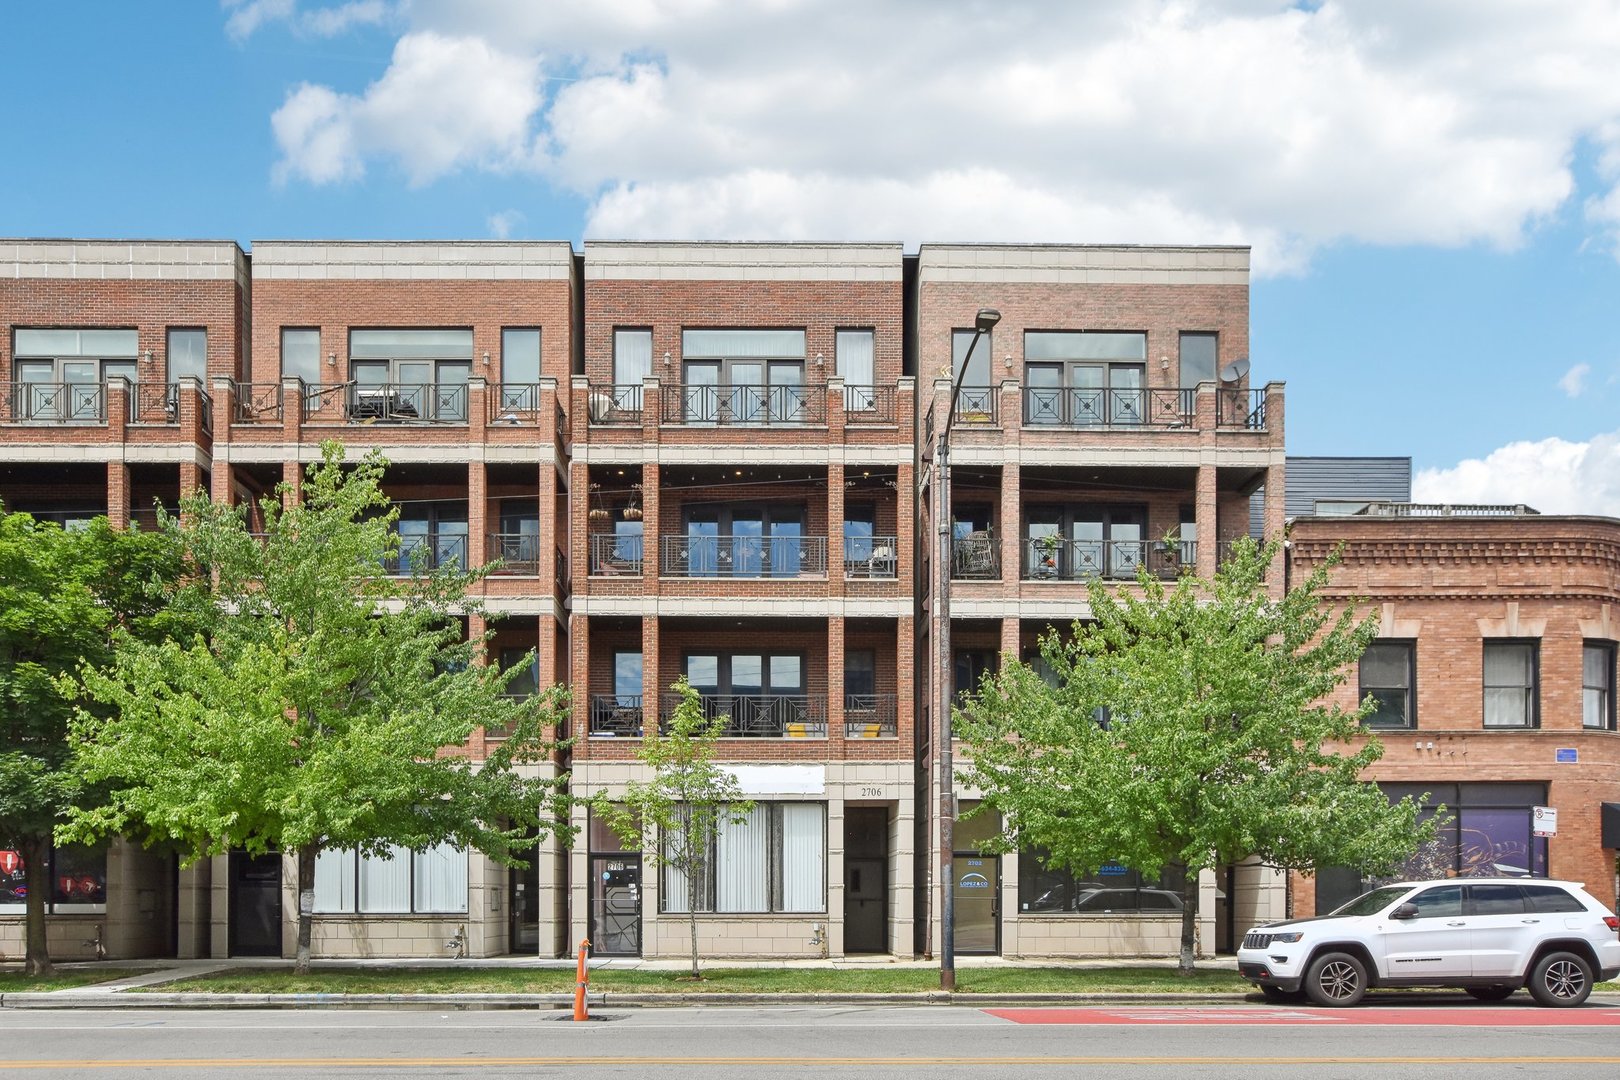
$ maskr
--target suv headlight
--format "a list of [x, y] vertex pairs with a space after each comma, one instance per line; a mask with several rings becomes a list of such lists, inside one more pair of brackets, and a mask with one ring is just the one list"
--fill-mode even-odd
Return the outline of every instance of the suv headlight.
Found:
[[1298, 943], [1303, 937], [1303, 932], [1284, 932], [1272, 934], [1272, 943]]

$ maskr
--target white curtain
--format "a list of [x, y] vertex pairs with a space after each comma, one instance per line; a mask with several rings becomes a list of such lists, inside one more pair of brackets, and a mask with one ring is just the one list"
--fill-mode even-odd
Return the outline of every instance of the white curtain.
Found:
[[1586, 646], [1583, 651], [1583, 726], [1589, 728], [1607, 728], [1609, 709], [1608, 701], [1613, 667], [1613, 655], [1609, 648], [1600, 646]]
[[652, 337], [649, 331], [633, 331], [619, 330], [614, 332], [614, 384], [640, 386], [644, 378], [652, 375]]
[[408, 913], [410, 909], [410, 861], [408, 849], [394, 846], [388, 856], [378, 857], [368, 856], [361, 860], [359, 871], [359, 885], [358, 908], [361, 913]]
[[763, 912], [768, 910], [767, 881], [769, 834], [767, 806], [757, 803], [747, 818], [738, 823], [723, 820], [718, 831], [716, 861], [716, 910], [722, 912]]
[[353, 913], [356, 907], [355, 852], [352, 848], [319, 851], [316, 861], [314, 889], [315, 893], [314, 913]]
[[875, 408], [874, 382], [874, 339], [872, 331], [839, 331], [836, 335], [836, 368], [846, 385], [846, 409], [854, 411], [867, 410]]
[[1486, 648], [1484, 655], [1484, 727], [1511, 727], [1524, 726], [1529, 723], [1528, 690], [1530, 686], [1530, 650], [1527, 646], [1505, 645]]
[[819, 912], [825, 910], [824, 873], [825, 869], [824, 810], [822, 804], [806, 803], [780, 804], [781, 826], [781, 912]]
[[423, 851], [414, 853], [414, 911], [422, 913], [465, 913], [468, 909], [468, 862], [465, 850], [449, 844], [441, 844]]

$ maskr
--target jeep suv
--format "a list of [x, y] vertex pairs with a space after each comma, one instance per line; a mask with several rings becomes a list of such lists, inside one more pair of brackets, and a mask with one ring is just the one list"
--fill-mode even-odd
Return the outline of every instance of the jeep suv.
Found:
[[1574, 1006], [1585, 1001], [1595, 983], [1620, 976], [1620, 920], [1575, 883], [1541, 879], [1473, 878], [1394, 884], [1368, 892], [1325, 916], [1285, 921], [1249, 930], [1238, 952], [1239, 971], [1272, 1002], [1294, 1001], [1302, 995], [1321, 1006], [1355, 1006], [1370, 987], [1457, 986], [1479, 1000], [1498, 1001], [1524, 986], [1542, 1006]]

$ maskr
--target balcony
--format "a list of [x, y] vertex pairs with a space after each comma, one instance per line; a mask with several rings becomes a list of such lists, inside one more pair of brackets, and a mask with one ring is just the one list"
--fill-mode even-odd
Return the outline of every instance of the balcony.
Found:
[[1158, 541], [1126, 540], [1066, 540], [1054, 537], [1024, 540], [1023, 545], [1023, 579], [1034, 581], [1078, 581], [1099, 578], [1107, 580], [1135, 580], [1138, 568], [1145, 565], [1151, 575], [1163, 579], [1173, 579], [1196, 564], [1196, 541], [1184, 541], [1168, 544]]
[[897, 736], [898, 696], [893, 694], [877, 694], [855, 695], [846, 695], [845, 708], [845, 739], [866, 739], [893, 738]]
[[715, 385], [702, 384], [661, 387], [661, 423], [689, 425], [759, 427], [823, 424], [827, 423], [827, 396], [823, 388], [798, 385]]
[[640, 738], [643, 733], [642, 695], [592, 695], [590, 699], [589, 734], [594, 737], [623, 737]]
[[897, 560], [898, 540], [892, 536], [846, 537], [844, 541], [844, 575], [846, 580], [895, 580], [898, 572]]
[[854, 426], [870, 424], [893, 424], [897, 422], [897, 387], [878, 385], [846, 385], [844, 392], [845, 423]]
[[951, 576], [953, 580], [999, 580], [1001, 575], [999, 546], [993, 529], [973, 532], [955, 538], [952, 544]]
[[589, 572], [591, 576], [615, 577], [619, 576], [640, 577], [643, 569], [643, 538], [639, 535], [594, 534], [589, 537]]
[[[1267, 431], [1266, 390], [1218, 387], [1214, 395], [1214, 424], [1199, 414], [1197, 388], [1132, 388], [1024, 387], [1023, 394], [1024, 426], [1034, 428], [1154, 430], [1193, 430], [1205, 428]], [[959, 404], [958, 423], [963, 420]]]
[[592, 426], [613, 426], [640, 427], [643, 421], [644, 387], [638, 384], [594, 384], [590, 386], [587, 399], [587, 411]]
[[436, 537], [421, 535], [402, 536], [398, 553], [383, 560], [384, 572], [393, 575], [409, 575], [415, 572], [454, 567], [462, 569], [467, 568], [467, 536], [463, 534], [441, 534]]
[[662, 576], [680, 578], [778, 578], [825, 577], [827, 570], [827, 537], [762, 535], [662, 536], [660, 570]]
[[509, 576], [536, 576], [539, 572], [539, 558], [540, 538], [535, 532], [489, 533], [487, 540], [489, 562], [498, 564], [491, 571], [492, 575]]
[[[243, 383], [233, 381], [231, 385], [232, 393], [230, 415], [232, 424], [257, 425], [261, 424], [280, 425], [283, 419], [282, 400], [282, 388], [280, 382], [264, 383]], [[309, 408], [306, 390], [306, 410]]]
[[347, 420], [358, 423], [378, 423], [426, 422], [452, 424], [466, 424], [468, 419], [468, 386], [464, 383], [377, 383], [361, 385], [351, 383], [346, 406]]
[[[826, 739], [827, 732], [826, 695], [790, 694], [702, 694], [700, 700], [704, 717], [711, 720], [722, 715], [728, 719], [722, 735], [727, 738], [765, 738], [782, 739], [807, 738]], [[661, 696], [661, 723], [666, 726], [683, 698], [678, 693], [666, 693]]]
[[98, 424], [107, 421], [106, 385], [98, 382], [48, 383], [47, 382], [0, 382], [0, 421], [22, 423]]

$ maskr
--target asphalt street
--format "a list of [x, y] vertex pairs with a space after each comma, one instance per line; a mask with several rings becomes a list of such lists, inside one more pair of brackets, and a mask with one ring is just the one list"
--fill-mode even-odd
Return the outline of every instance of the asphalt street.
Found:
[[205, 1077], [300, 1078], [327, 1077], [655, 1077], [666, 1080], [851, 1077], [1004, 1080], [1027, 1077], [1328, 1078], [1487, 1080], [1500, 1077], [1594, 1080], [1620, 1075], [1620, 1008], [1606, 1005], [1560, 1013], [1524, 1005], [1437, 1004], [1360, 1010], [1275, 1009], [1255, 1004], [1210, 1007], [1118, 1006], [1059, 1009], [985, 1009], [965, 1007], [692, 1007], [596, 1010], [594, 1020], [580, 1024], [552, 1010], [7, 1010], [0, 1013], [1, 1075], [45, 1077]]

